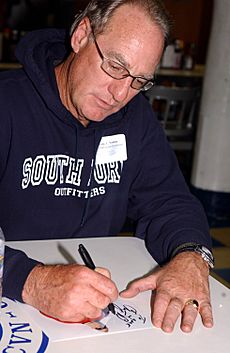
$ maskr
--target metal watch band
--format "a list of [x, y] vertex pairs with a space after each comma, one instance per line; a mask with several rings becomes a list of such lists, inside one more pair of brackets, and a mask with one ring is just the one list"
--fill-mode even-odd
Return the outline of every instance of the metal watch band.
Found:
[[172, 258], [176, 256], [178, 254], [182, 252], [188, 251], [195, 252], [201, 255], [201, 256], [205, 262], [209, 265], [210, 269], [213, 269], [214, 267], [214, 258], [212, 252], [206, 247], [200, 244], [187, 243], [187, 244], [182, 245], [175, 249], [172, 255]]

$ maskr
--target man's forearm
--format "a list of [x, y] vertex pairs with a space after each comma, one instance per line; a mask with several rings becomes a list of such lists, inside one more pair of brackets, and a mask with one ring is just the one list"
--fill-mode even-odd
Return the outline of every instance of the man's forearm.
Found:
[[5, 251], [4, 265], [3, 278], [3, 296], [23, 302], [22, 296], [22, 292], [24, 284], [29, 274], [35, 266], [40, 263], [35, 260], [31, 259], [26, 256], [26, 254], [21, 251], [10, 248], [6, 246]]

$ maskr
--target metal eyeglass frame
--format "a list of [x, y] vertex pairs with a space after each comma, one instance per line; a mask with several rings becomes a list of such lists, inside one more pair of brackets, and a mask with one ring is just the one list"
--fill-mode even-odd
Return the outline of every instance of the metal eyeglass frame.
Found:
[[[149, 80], [141, 76], [135, 76], [131, 75], [128, 69], [121, 65], [117, 62], [104, 56], [98, 44], [95, 36], [93, 31], [92, 29], [92, 34], [94, 43], [98, 53], [102, 61], [101, 66], [100, 66], [103, 71], [111, 77], [117, 80], [121, 80], [125, 78], [130, 77], [133, 79], [130, 85], [132, 88], [141, 91], [146, 91], [150, 89], [155, 83], [155, 77]], [[123, 74], [119, 74], [118, 72], [118, 76], [115, 76], [108, 71], [109, 66], [110, 67], [115, 67], [121, 68], [124, 72]], [[105, 66], [109, 64], [107, 63], [114, 63], [114, 66], [113, 65]], [[140, 79], [145, 81], [143, 82], [137, 81]], [[142, 86], [139, 87], [138, 84]], [[137, 85], [134, 84], [136, 83]]]

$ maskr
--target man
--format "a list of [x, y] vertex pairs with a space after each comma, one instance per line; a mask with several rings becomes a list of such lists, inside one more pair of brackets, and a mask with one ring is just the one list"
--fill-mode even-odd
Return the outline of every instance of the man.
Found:
[[[182, 312], [181, 329], [186, 332], [191, 331], [199, 309], [204, 325], [209, 328], [213, 324], [208, 285], [209, 266], [212, 262], [210, 238], [205, 217], [199, 203], [191, 196], [178, 168], [176, 159], [149, 104], [140, 92], [151, 87], [153, 83], [154, 73], [162, 55], [168, 33], [168, 18], [160, 2], [154, 0], [118, 1], [91, 1], [86, 9], [76, 20], [71, 31], [71, 52], [66, 52], [64, 32], [56, 30], [48, 30], [32, 33], [24, 38], [19, 46], [17, 56], [25, 69], [2, 74], [1, 81], [1, 175], [0, 197], [1, 203], [0, 223], [8, 240], [100, 236], [116, 235], [120, 231], [127, 215], [137, 223], [135, 235], [145, 240], [147, 249], [160, 264], [168, 263], [157, 272], [132, 284], [121, 295], [125, 297], [131, 297], [145, 290], [155, 290], [152, 306], [152, 324], [170, 333]], [[99, 317], [102, 309], [117, 298], [118, 291], [107, 270], [92, 271], [84, 266], [70, 265], [45, 266], [27, 258], [25, 254], [7, 248], [5, 267], [4, 295], [22, 300], [47, 314], [63, 320], [76, 321]]]

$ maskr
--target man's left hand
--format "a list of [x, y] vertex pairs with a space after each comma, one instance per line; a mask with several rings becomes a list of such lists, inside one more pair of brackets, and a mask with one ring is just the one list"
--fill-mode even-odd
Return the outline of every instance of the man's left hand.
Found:
[[[198, 313], [200, 314], [204, 326], [208, 328], [213, 327], [213, 321], [212, 310], [210, 300], [209, 283], [208, 278], [209, 274], [209, 270], [208, 266], [198, 253], [191, 252], [183, 252], [174, 257], [168, 264], [144, 278], [132, 282], [120, 295], [124, 298], [128, 298], [136, 296], [140, 292], [148, 290], [154, 290], [152, 298], [152, 319], [153, 325], [161, 329], [166, 332], [172, 332], [178, 318], [182, 315], [181, 322], [181, 329], [185, 332], [191, 332]], [[198, 303], [198, 308], [190, 302], [192, 300]]]

